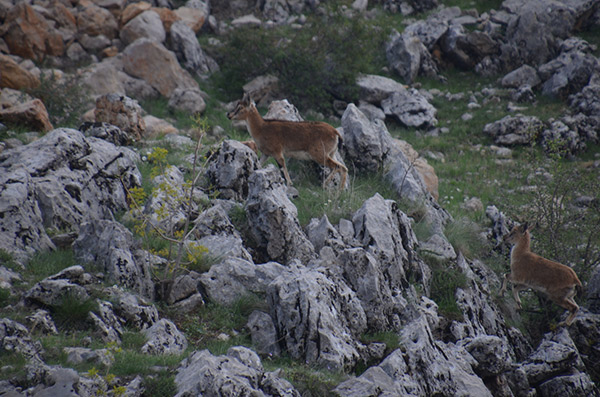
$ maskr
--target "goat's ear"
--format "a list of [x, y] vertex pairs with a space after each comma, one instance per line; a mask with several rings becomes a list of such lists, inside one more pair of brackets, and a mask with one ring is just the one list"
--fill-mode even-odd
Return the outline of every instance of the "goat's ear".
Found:
[[522, 226], [521, 228], [523, 233], [527, 231], [528, 229], [528, 222], [525, 222]]
[[251, 103], [251, 99], [249, 93], [247, 92], [245, 92], [242, 98], [241, 102], [245, 104], [249, 104]]

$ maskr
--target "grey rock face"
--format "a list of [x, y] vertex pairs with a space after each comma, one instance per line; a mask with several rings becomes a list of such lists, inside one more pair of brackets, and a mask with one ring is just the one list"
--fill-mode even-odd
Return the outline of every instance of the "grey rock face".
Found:
[[98, 300], [98, 313], [90, 312], [89, 316], [96, 330], [103, 342], [108, 343], [112, 342], [120, 344], [123, 331], [121, 324], [123, 320], [117, 317], [114, 312], [112, 303]]
[[510, 146], [513, 145], [525, 145], [530, 143], [536, 139], [543, 129], [544, 125], [536, 116], [507, 116], [495, 122], [487, 124], [484, 128], [483, 132], [491, 136], [497, 144]]
[[255, 311], [250, 315], [246, 327], [250, 330], [253, 347], [255, 346], [257, 353], [271, 357], [277, 357], [282, 353], [278, 343], [277, 331], [270, 315], [261, 311]]
[[551, 121], [547, 129], [543, 130], [540, 138], [542, 146], [547, 152], [557, 153], [563, 156], [570, 156], [586, 150], [587, 143], [594, 143], [599, 141], [598, 130], [600, 123], [600, 119], [593, 117], [588, 117], [582, 114], [578, 114], [574, 116], [566, 115], [558, 120]]
[[569, 374], [572, 370], [583, 369], [584, 366], [575, 344], [570, 337], [566, 329], [564, 328], [554, 333], [546, 335], [544, 340], [541, 342], [536, 351], [531, 354], [525, 362], [521, 365], [527, 376], [529, 383], [533, 386], [537, 386], [549, 379], [561, 374]]
[[148, 302], [144, 298], [125, 291], [119, 287], [113, 287], [106, 292], [113, 297], [116, 302], [114, 308], [115, 312], [118, 316], [137, 329], [142, 330], [149, 328], [159, 320], [159, 316], [158, 311], [155, 306]]
[[154, 297], [154, 286], [151, 279], [148, 257], [152, 254], [141, 251], [135, 251], [133, 237], [130, 231], [116, 221], [103, 220], [94, 222], [88, 222], [81, 225], [80, 234], [73, 246], [75, 257], [85, 263], [93, 262], [101, 266], [106, 271], [108, 278], [127, 288], [131, 288], [146, 297], [150, 298]]
[[466, 349], [477, 362], [477, 366], [473, 369], [480, 377], [485, 378], [492, 376], [496, 376], [506, 371], [510, 368], [512, 360], [510, 356], [509, 346], [508, 348], [506, 341], [496, 336], [484, 335], [475, 338], [466, 344]]
[[169, 99], [168, 106], [171, 109], [193, 115], [203, 113], [206, 108], [206, 104], [201, 92], [197, 89], [176, 88]]
[[126, 145], [132, 142], [131, 137], [117, 126], [104, 122], [96, 122], [92, 123], [86, 122], [80, 126], [79, 130], [87, 136], [103, 139], [114, 144], [114, 145], [121, 146]]
[[273, 320], [284, 345], [291, 357], [334, 370], [350, 369], [355, 365], [360, 357], [357, 339], [367, 328], [366, 317], [361, 305], [355, 294], [342, 279], [327, 273], [325, 269], [311, 269], [302, 267], [295, 269], [293, 274], [279, 277], [270, 284], [267, 291], [267, 298]]
[[429, 76], [437, 75], [437, 67], [433, 61], [430, 53], [417, 36], [409, 34], [400, 34], [394, 30], [390, 36], [386, 45], [386, 57], [391, 68], [408, 84], [412, 83], [419, 74]]
[[373, 75], [362, 75], [358, 77], [356, 82], [359, 88], [360, 93], [359, 94], [361, 99], [374, 105], [378, 105], [385, 99], [395, 92], [402, 92], [407, 89], [401, 84], [392, 79], [383, 76]]
[[33, 286], [24, 296], [27, 302], [31, 304], [39, 304], [49, 306], [53, 306], [59, 304], [65, 299], [73, 299], [84, 300], [89, 299], [89, 295], [85, 289], [85, 288], [68, 280], [62, 279], [55, 280], [45, 279]]
[[340, 396], [412, 395], [418, 396], [429, 395], [486, 396], [492, 395], [483, 382], [473, 371], [472, 366], [476, 365], [475, 360], [462, 348], [456, 345], [436, 341], [432, 334], [432, 328], [436, 326], [436, 313], [427, 314], [430, 310], [416, 308], [410, 310], [416, 314], [412, 321], [402, 328], [401, 335], [402, 348], [394, 351], [379, 365], [371, 368], [357, 378], [353, 378], [340, 384], [334, 391]]
[[244, 347], [231, 347], [226, 355], [214, 356], [207, 350], [195, 352], [182, 362], [175, 378], [178, 392], [175, 397], [182, 397], [192, 395], [217, 396], [234, 396], [242, 395], [261, 396], [266, 395], [284, 397], [299, 397], [300, 395], [291, 384], [274, 373], [265, 372], [259, 357], [252, 351]]
[[314, 248], [300, 227], [297, 217], [297, 210], [286, 194], [286, 189], [278, 170], [271, 165], [266, 168], [255, 171], [250, 177], [248, 182], [249, 190], [246, 206], [247, 217], [253, 238], [266, 255], [266, 260], [271, 260], [285, 264], [294, 259], [298, 259], [304, 263], [306, 263], [315, 256]]
[[182, 354], [188, 346], [187, 338], [179, 331], [174, 323], [166, 319], [161, 319], [144, 331], [144, 333], [148, 340], [141, 349], [142, 353], [153, 354]]
[[600, 72], [600, 63], [597, 58], [590, 54], [586, 54], [578, 51], [562, 52], [558, 57], [539, 67], [539, 74], [544, 82], [542, 86], [542, 92], [547, 95], [565, 98], [578, 92], [589, 83], [591, 76], [595, 73]]
[[42, 360], [43, 348], [39, 342], [32, 340], [28, 329], [18, 322], [5, 318], [0, 319], [0, 349], [21, 354], [31, 361], [40, 363]]
[[352, 219], [354, 226], [356, 239], [383, 267], [382, 271], [389, 276], [388, 282], [391, 290], [394, 295], [405, 285], [408, 276], [422, 283], [426, 291], [429, 289], [430, 270], [415, 253], [417, 241], [407, 215], [399, 210], [396, 203], [390, 200], [385, 200], [377, 194], [365, 202], [361, 208], [356, 212]]
[[45, 250], [53, 247], [43, 228], [53, 228], [63, 230], [77, 230], [85, 218], [100, 219], [112, 217], [112, 212], [128, 208], [123, 183], [128, 187], [138, 186], [142, 177], [134, 163], [135, 155], [130, 149], [117, 147], [105, 141], [94, 138], [86, 138], [78, 131], [70, 129], [57, 129], [28, 145], [4, 151], [0, 154], [0, 213], [5, 214], [0, 221], [0, 248], [22, 255], [33, 250]]
[[382, 167], [388, 150], [388, 142], [391, 138], [384, 123], [378, 120], [372, 122], [353, 104], [349, 104], [342, 117], [342, 126], [344, 133], [344, 144], [346, 159], [353, 163], [355, 167], [372, 172], [376, 171]]
[[503, 87], [518, 88], [524, 85], [529, 85], [530, 87], [534, 87], [538, 85], [541, 81], [538, 75], [536, 69], [528, 65], [524, 65], [505, 75], [502, 79], [501, 83]]
[[402, 92], [397, 92], [393, 94], [386, 99], [382, 101], [381, 105], [386, 116], [393, 116], [405, 126], [410, 127], [425, 128], [435, 126], [437, 123], [436, 115], [437, 111], [427, 100], [424, 96], [420, 94], [417, 90], [412, 89]]
[[237, 141], [229, 140], [225, 140], [212, 160], [207, 171], [207, 175], [211, 182], [220, 193], [221, 197], [240, 201], [248, 198], [249, 186], [249, 179], [253, 172], [258, 169], [258, 159], [255, 153], [245, 145]]
[[170, 34], [170, 49], [176, 54], [178, 59], [184, 67], [190, 71], [194, 72], [201, 76], [206, 75], [217, 70], [218, 66], [215, 61], [206, 55], [202, 49], [193, 30], [182, 21], [176, 21], [171, 25]]
[[209, 271], [201, 275], [199, 281], [202, 288], [202, 292], [212, 301], [225, 305], [231, 305], [237, 300], [251, 293], [264, 293], [267, 289], [268, 284], [279, 276], [290, 276], [290, 270], [286, 267], [274, 262], [256, 265], [243, 259], [235, 258], [230, 258], [220, 263], [213, 265]]
[[127, 22], [120, 31], [120, 38], [124, 45], [126, 46], [140, 38], [146, 38], [160, 43], [164, 42], [166, 35], [160, 16], [153, 10], [145, 10], [134, 18]]
[[55, 323], [47, 310], [39, 309], [33, 314], [27, 317], [27, 323], [32, 333], [37, 331], [44, 335], [49, 334], [58, 334]]

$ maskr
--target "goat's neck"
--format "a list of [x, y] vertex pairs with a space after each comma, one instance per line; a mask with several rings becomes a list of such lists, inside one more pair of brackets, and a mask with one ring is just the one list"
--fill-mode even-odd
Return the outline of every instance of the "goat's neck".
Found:
[[530, 236], [528, 232], [526, 232], [521, 238], [520, 237], [511, 250], [511, 259], [514, 261], [515, 258], [520, 255], [530, 252]]
[[259, 113], [256, 107], [252, 106], [250, 111], [246, 119], [248, 126], [249, 132], [256, 140], [256, 136], [259, 132], [265, 122], [261, 115]]

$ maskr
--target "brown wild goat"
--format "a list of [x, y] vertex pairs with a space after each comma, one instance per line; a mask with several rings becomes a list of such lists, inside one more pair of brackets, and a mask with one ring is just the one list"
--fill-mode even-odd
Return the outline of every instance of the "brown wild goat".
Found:
[[500, 293], [503, 297], [509, 280], [513, 284], [512, 288], [513, 296], [520, 310], [522, 306], [518, 293], [522, 290], [529, 288], [545, 293], [555, 304], [567, 309], [570, 313], [564, 324], [570, 325], [579, 309], [579, 307], [573, 299], [576, 294], [576, 288], [581, 288], [581, 282], [572, 268], [544, 258], [530, 251], [530, 235], [527, 223], [520, 226], [515, 226], [503, 240], [514, 245], [511, 250], [511, 272], [505, 274]]
[[287, 184], [292, 185], [286, 165], [285, 157], [306, 160], [313, 160], [322, 165], [328, 167], [333, 170], [323, 183], [324, 187], [338, 172], [341, 176], [340, 189], [344, 188], [347, 175], [347, 168], [333, 158], [341, 141], [341, 136], [335, 128], [325, 122], [298, 122], [278, 120], [264, 120], [258, 111], [254, 103], [246, 92], [233, 111], [227, 113], [228, 118], [234, 120], [246, 120], [248, 129], [258, 148], [263, 153], [261, 163], [269, 156], [273, 157], [283, 171]]

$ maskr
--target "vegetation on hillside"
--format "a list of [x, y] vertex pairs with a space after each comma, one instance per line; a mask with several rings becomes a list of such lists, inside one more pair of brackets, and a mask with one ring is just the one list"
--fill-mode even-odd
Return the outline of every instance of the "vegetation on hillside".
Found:
[[[432, 135], [392, 123], [387, 125], [393, 136], [406, 140], [433, 165], [439, 178], [440, 203], [457, 220], [447, 232], [452, 244], [468, 257], [478, 257], [500, 274], [508, 268], [506, 253], [492, 250], [478, 236], [489, 224], [484, 212], [467, 212], [461, 205], [471, 197], [479, 197], [485, 206], [494, 205], [514, 220], [534, 223], [533, 250], [542, 255], [570, 265], [586, 280], [592, 268], [600, 263], [600, 185], [598, 170], [589, 164], [598, 158], [600, 146], [592, 145], [577, 158], [567, 159], [547, 155], [537, 146], [514, 148], [510, 160], [500, 160], [491, 154], [492, 139], [482, 133], [484, 125], [504, 117], [510, 97], [500, 89], [496, 99], [472, 111], [467, 106], [471, 95], [480, 95], [483, 88], [498, 88], [495, 79], [478, 77], [474, 73], [448, 69], [440, 71], [446, 81], [419, 77], [414, 86], [452, 93], [464, 93], [464, 98], [450, 101], [439, 95], [431, 101], [438, 111], [439, 126], [447, 128], [448, 132]], [[334, 101], [352, 102], [358, 100], [355, 79], [360, 72], [397, 77], [386, 72], [384, 43], [392, 28], [402, 31], [404, 16], [381, 13], [373, 19], [348, 19], [340, 14], [340, 7], [349, 1], [327, 1], [329, 13], [307, 15], [307, 22], [301, 29], [279, 26], [263, 29], [250, 28], [236, 29], [220, 40], [221, 46], [210, 47], [206, 36], [199, 38], [220, 65], [221, 71], [209, 80], [198, 82], [210, 95], [205, 116], [208, 129], [221, 126], [229, 138], [244, 139], [244, 134], [232, 128], [219, 101], [228, 102], [241, 97], [242, 86], [254, 77], [274, 73], [280, 80], [280, 88], [287, 98], [303, 112], [316, 111], [328, 116], [335, 115]], [[316, 173], [310, 164], [291, 161], [290, 169], [300, 194], [295, 202], [301, 224], [306, 225], [311, 219], [326, 214], [332, 223], [352, 216], [365, 199], [377, 192], [390, 199], [396, 198], [380, 174], [361, 175], [350, 168], [350, 189], [340, 194], [321, 189]], [[253, 296], [228, 307], [209, 304], [193, 315], [178, 316], [161, 306], [162, 314], [173, 319], [190, 340], [190, 349], [208, 349], [215, 354], [222, 354], [230, 345], [251, 345], [245, 321], [253, 309], [263, 307], [264, 297]], [[147, 393], [154, 396], [174, 394], [173, 371], [183, 357], [142, 357], [138, 352], [144, 341], [138, 332], [128, 331], [111, 367], [102, 369], [103, 376], [110, 374], [123, 377], [147, 375]], [[84, 315], [96, 303], [92, 300], [75, 304], [67, 300], [49, 309], [56, 317], [59, 335], [41, 338], [50, 364], [68, 365], [61, 347], [72, 346], [90, 334], [91, 328]], [[281, 368], [298, 389], [315, 395], [326, 395], [344, 377], [284, 358], [264, 362], [267, 369]], [[48, 98], [46, 103], [56, 125], [77, 126], [72, 116], [84, 111], [73, 97], [78, 94], [72, 85], [58, 87], [50, 80], [40, 87], [53, 92], [35, 93]], [[451, 268], [442, 274], [447, 265], [430, 262], [434, 271], [432, 290], [443, 313], [450, 318], [457, 313], [453, 292], [466, 284], [463, 275]], [[17, 287], [24, 292], [38, 281], [74, 263], [71, 252], [60, 251], [35, 257], [23, 271], [24, 279]], [[524, 314], [520, 327], [534, 337], [557, 321], [559, 311], [529, 295], [524, 299], [526, 307], [543, 314]], [[170, 242], [156, 235], [145, 235], [138, 220], [131, 225], [139, 237], [146, 237], [146, 245], [165, 257], [173, 257], [182, 236], [169, 234]], [[537, 103], [525, 106], [521, 113], [535, 115], [544, 120], [565, 114], [565, 102], [540, 96]], [[192, 128], [195, 124], [186, 115], [169, 113], [163, 100], [143, 102], [145, 110], [160, 117], [173, 119], [180, 128]], [[499, 0], [454, 1], [443, 3], [486, 11], [499, 5]], [[187, 154], [170, 150], [159, 158], [161, 166], [175, 165]], [[145, 180], [144, 192], [137, 199], [142, 202], [152, 191], [149, 181], [154, 165], [140, 164]], [[23, 357], [8, 355], [0, 357], [7, 371], [19, 372]], [[1, 314], [21, 321], [24, 316], [16, 306], [11, 306]], [[16, 301], [0, 289], [0, 307], [15, 305]], [[198, 263], [200, 253], [189, 259], [189, 265], [204, 270], [210, 263]], [[0, 255], [0, 263], [18, 269], [8, 256]], [[367, 336], [370, 341], [389, 340], [389, 334]], [[244, 225], [244, 213], [238, 211], [233, 223]], [[77, 370], [96, 371], [92, 364], [83, 364]], [[586, 39], [600, 41], [600, 35], [588, 35]], [[217, 142], [220, 138], [205, 138], [208, 144]], [[467, 112], [474, 116], [466, 121], [461, 117]], [[185, 268], [180, 261], [176, 272]], [[174, 274], [166, 272], [164, 278], [171, 278]]]

